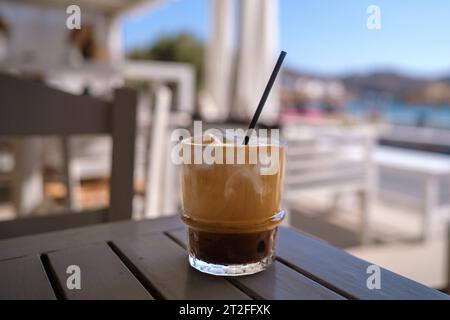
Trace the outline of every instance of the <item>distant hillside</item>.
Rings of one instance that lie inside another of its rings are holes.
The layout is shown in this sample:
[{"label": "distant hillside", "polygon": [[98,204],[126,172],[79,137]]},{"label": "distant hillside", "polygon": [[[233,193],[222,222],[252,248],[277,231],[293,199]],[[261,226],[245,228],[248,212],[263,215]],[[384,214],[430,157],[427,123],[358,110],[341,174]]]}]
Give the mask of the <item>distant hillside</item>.
[{"label": "distant hillside", "polygon": [[378,93],[386,95],[409,104],[438,105],[450,105],[450,78],[438,79],[432,80],[420,78],[415,78],[395,73],[377,73],[361,76],[350,76],[342,79],[349,93],[354,96],[363,96],[368,93]]},{"label": "distant hillside", "polygon": [[446,77],[445,77],[440,80],[446,83],[450,84],[450,76]]},{"label": "distant hillside", "polygon": [[[411,104],[436,105],[450,105],[450,76],[439,79],[428,79],[408,76],[393,72],[379,72],[368,74],[349,75],[342,77],[335,77],[334,80],[339,81],[344,85],[346,93],[346,98],[362,98],[368,95],[378,94]],[[315,76],[311,73],[306,74],[290,70],[286,72],[290,79],[295,77],[302,78],[315,79],[318,81],[326,81],[330,79],[322,76]]]},{"label": "distant hillside", "polygon": [[404,95],[412,91],[420,88],[427,84],[427,80],[413,78],[394,73],[382,72],[384,73],[377,73],[366,75],[355,75],[342,78],[342,80],[346,87],[349,93],[356,95],[363,95],[370,92],[384,93],[385,94],[391,95],[396,98],[400,98]]}]

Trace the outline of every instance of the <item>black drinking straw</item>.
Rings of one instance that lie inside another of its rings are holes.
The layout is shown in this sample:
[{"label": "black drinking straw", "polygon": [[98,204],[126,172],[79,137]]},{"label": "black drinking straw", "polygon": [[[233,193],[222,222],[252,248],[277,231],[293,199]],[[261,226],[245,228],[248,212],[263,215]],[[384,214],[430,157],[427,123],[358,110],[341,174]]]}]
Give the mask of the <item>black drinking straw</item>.
[{"label": "black drinking straw", "polygon": [[255,128],[261,113],[269,95],[284,60],[287,54],[285,51],[281,51],[278,59],[274,69],[264,91],[257,108],[249,126],[244,141],[244,145],[248,144],[250,137],[249,135],[254,128]]}]

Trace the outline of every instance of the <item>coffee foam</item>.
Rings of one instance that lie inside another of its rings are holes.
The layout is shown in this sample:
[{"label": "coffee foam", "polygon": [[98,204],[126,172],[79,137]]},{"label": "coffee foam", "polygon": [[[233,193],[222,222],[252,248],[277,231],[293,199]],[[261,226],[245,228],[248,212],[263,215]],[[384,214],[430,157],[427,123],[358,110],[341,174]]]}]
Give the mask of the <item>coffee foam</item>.
[{"label": "coffee foam", "polygon": [[[238,147],[240,146],[245,147],[244,143],[245,135],[235,134],[226,130],[221,130],[222,134],[220,135],[208,132],[205,132],[204,135],[191,137],[185,139],[180,143],[184,144],[197,146],[201,145],[202,146],[212,145],[217,146],[234,146]],[[279,147],[285,146],[277,139],[270,137],[266,137],[254,135],[250,135],[247,146],[255,147],[257,146],[262,147],[266,146]]]}]

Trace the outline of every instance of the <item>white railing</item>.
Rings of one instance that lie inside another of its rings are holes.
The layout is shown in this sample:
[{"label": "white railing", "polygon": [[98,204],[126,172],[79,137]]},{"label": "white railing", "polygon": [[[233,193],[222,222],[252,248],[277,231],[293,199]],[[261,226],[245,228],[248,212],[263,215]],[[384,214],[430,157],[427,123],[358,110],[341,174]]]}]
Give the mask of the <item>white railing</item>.
[{"label": "white railing", "polygon": [[402,142],[418,144],[423,144],[450,147],[450,129],[446,129],[425,127],[410,126],[392,125],[389,130],[382,135],[381,138],[387,140],[395,142]]}]

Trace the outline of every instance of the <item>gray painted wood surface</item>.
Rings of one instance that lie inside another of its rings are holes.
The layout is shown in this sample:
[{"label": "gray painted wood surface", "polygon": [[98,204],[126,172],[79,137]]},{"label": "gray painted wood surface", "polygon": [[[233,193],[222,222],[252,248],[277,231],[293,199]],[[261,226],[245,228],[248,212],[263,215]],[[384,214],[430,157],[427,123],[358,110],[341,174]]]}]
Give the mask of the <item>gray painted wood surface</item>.
[{"label": "gray painted wood surface", "polygon": [[[49,253],[47,256],[51,270],[56,276],[58,283],[62,285],[59,289],[63,298],[72,300],[87,299],[128,299],[147,300],[153,298],[121,261],[106,243],[98,243]],[[71,266],[79,267],[80,273],[80,289],[67,286],[67,280],[72,285],[76,284],[73,279],[68,277],[74,275],[78,271],[67,270]]]},{"label": "gray painted wood surface", "polygon": [[[0,241],[0,298],[5,299],[27,298],[32,299],[152,299],[274,299],[450,299],[449,296],[386,270],[382,269],[382,290],[369,290],[366,285],[368,262],[356,258],[344,252],[289,228],[280,227],[277,249],[277,260],[267,271],[258,274],[242,277],[216,277],[200,273],[189,266],[185,247],[185,229],[177,216],[163,219],[109,223],[100,225]],[[86,291],[82,293],[68,292],[65,288],[67,277],[65,271],[69,263],[80,266],[82,271],[82,285]],[[29,290],[29,283],[34,283],[33,290]]]},{"label": "gray painted wood surface", "polygon": [[32,255],[30,256],[3,261],[0,264],[0,300],[23,300],[40,299],[53,300],[57,298],[54,293],[50,282],[46,274],[38,255]]},{"label": "gray painted wood surface", "polygon": [[[310,300],[318,299],[341,300],[345,298],[323,286],[311,280],[300,273],[291,269],[278,261],[275,261],[273,266],[264,272],[252,275],[230,279],[233,283],[252,296],[262,299],[272,299],[293,300],[297,299]],[[184,246],[186,245],[186,230],[183,228],[175,231],[169,232],[170,237],[171,236]]]}]

